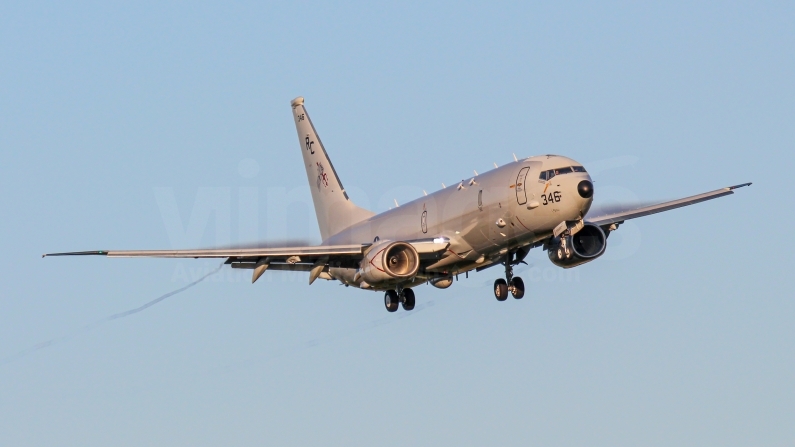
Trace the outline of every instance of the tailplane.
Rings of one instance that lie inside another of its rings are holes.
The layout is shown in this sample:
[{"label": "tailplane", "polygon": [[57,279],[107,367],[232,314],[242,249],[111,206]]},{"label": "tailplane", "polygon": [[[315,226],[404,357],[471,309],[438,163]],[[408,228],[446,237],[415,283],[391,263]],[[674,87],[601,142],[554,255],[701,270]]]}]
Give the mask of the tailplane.
[{"label": "tailplane", "polygon": [[356,223],[364,220],[374,215],[371,211],[356,206],[349,198],[326,152],[304,107],[304,97],[298,97],[291,102],[293,113],[306,171],[310,187],[321,236],[324,241],[333,235]]}]

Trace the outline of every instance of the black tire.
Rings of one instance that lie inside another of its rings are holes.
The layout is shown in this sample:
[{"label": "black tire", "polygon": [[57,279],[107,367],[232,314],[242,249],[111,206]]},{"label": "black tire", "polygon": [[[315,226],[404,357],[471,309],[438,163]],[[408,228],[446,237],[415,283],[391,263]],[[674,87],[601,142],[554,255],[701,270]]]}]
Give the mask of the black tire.
[{"label": "black tire", "polygon": [[511,282],[511,293],[515,299],[522,299],[525,293],[525,286],[522,279],[519,277],[514,277]]},{"label": "black tire", "polygon": [[384,298],[384,303],[387,311],[392,312],[397,311],[399,304],[399,296],[395,290],[386,290]]},{"label": "black tire", "polygon": [[500,278],[494,281],[494,290],[495,298],[499,301],[505,301],[508,296],[508,287],[507,283],[504,279]]},{"label": "black tire", "polygon": [[413,310],[415,306],[415,295],[412,289],[407,288],[403,289],[404,298],[402,302],[402,306],[404,310],[409,311]]}]

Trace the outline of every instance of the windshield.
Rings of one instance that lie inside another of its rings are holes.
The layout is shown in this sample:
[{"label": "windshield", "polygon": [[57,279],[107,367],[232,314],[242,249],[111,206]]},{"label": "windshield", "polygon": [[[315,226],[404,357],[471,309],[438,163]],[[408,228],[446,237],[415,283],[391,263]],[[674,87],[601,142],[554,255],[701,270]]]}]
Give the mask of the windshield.
[{"label": "windshield", "polygon": [[544,181],[550,180],[557,175],[562,175],[576,172],[581,173],[587,173],[583,166],[576,166],[572,167],[564,167],[540,172],[539,180]]}]

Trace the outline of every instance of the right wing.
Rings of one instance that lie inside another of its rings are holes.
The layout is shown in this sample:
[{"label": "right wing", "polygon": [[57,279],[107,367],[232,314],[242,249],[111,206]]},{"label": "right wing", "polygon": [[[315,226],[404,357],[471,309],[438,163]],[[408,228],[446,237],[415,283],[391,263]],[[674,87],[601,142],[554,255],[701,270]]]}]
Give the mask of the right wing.
[{"label": "right wing", "polygon": [[274,270],[305,271],[310,271],[310,284],[327,270],[329,265],[344,267],[355,267],[358,263],[368,245],[356,244],[354,245],[340,245],[270,248],[210,249],[176,250],[107,250],[57,253],[46,254],[42,257],[53,256],[73,256],[96,255],[117,258],[127,257],[164,258],[227,258],[224,264],[231,264],[232,268],[253,269],[252,284],[268,269]]},{"label": "right wing", "polygon": [[[231,268],[253,269],[252,283],[254,282],[267,270],[305,271],[310,272],[310,285],[316,278],[332,279],[327,274],[329,267],[358,268],[361,260],[371,244],[351,244],[349,245],[328,245],[270,248],[199,249],[181,250],[105,250],[55,253],[46,254],[41,257],[56,256],[79,256],[94,255],[115,258],[129,257],[162,258],[227,258],[224,264],[230,264]],[[434,257],[448,247],[449,243],[429,239],[409,241],[423,258]]]},{"label": "right wing", "polygon": [[305,256],[309,258],[334,255],[340,256],[361,254],[365,246],[360,244],[352,245],[264,248],[215,249],[165,250],[106,250],[56,253],[46,254],[42,257],[54,256],[99,255],[110,257],[144,257],[167,258],[225,258],[245,260],[250,259],[257,259],[263,257],[284,258]]}]

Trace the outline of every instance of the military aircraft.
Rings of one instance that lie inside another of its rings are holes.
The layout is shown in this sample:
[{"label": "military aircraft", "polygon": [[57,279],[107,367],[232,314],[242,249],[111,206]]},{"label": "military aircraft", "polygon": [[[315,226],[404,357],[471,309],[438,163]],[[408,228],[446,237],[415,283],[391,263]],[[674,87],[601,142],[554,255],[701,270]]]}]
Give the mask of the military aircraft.
[{"label": "military aircraft", "polygon": [[564,156],[544,155],[524,158],[467,179],[379,214],[358,207],[350,200],[306,111],[303,98],[299,97],[290,102],[322,240],[318,246],[219,249],[126,251],[106,250],[47,254],[43,256],[94,255],[113,257],[221,258],[233,268],[253,270],[252,284],[267,270],[308,271],[310,286],[317,278],[339,281],[345,285],[384,293],[384,305],[389,312],[395,312],[399,306],[408,311],[415,307],[414,287],[427,284],[443,289],[451,286],[456,275],[498,266],[504,267],[504,276],[494,281],[493,293],[498,301],[505,301],[510,293],[517,300],[525,295],[525,286],[521,278],[513,275],[513,267],[522,262],[532,248],[542,248],[556,267],[571,268],[595,260],[605,252],[608,236],[627,220],[649,215],[732,194],[734,190],[752,183],[727,187],[677,200],[594,216],[588,215],[594,196],[593,181],[582,164]]}]

